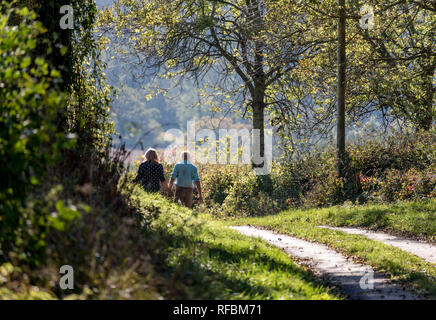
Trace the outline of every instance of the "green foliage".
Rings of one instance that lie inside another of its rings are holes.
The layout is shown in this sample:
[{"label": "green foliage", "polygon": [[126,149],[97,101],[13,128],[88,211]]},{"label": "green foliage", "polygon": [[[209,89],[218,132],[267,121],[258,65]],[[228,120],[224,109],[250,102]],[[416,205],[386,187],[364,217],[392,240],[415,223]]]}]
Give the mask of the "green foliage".
[{"label": "green foliage", "polygon": [[[41,268],[53,263],[55,271],[51,275],[56,276],[67,248],[57,251],[68,240],[55,241],[56,235],[63,234],[67,239],[72,226],[78,224],[89,212],[88,198],[83,198],[81,190],[89,189],[92,184],[86,182],[105,176],[109,184],[101,183],[108,191],[113,191],[117,184],[116,174],[120,169],[117,161],[111,162],[108,147],[112,125],[108,122],[110,89],[104,82],[103,64],[99,62],[99,48],[93,33],[93,22],[96,12],[94,0],[79,0],[72,3],[75,8],[75,30],[73,34],[68,33],[66,39],[59,36],[59,23],[48,20],[51,11],[46,9],[56,5],[55,1],[27,3],[41,15],[21,5],[25,2],[7,4],[3,1],[0,5],[0,104],[1,109],[0,126],[1,181],[0,194],[0,262],[11,262],[17,268]],[[35,276],[36,282],[46,282],[45,276]],[[104,205],[113,200],[108,196],[102,199]],[[21,273],[22,280],[30,275],[28,271]]]},{"label": "green foliage", "polygon": [[436,195],[436,179],[434,169],[429,168],[429,169],[419,171],[413,168],[406,171],[393,169],[391,170],[387,170],[384,178],[366,177],[362,176],[361,181],[362,187],[365,192],[364,197],[373,200],[379,200],[391,202],[398,200],[402,200],[434,198]]},{"label": "green foliage", "polygon": [[[337,178],[335,164],[335,150],[329,146],[323,150],[312,153],[289,164],[285,163],[276,166],[278,182],[276,193],[282,199],[289,197],[291,203],[299,203],[308,206],[322,206],[339,204],[346,200],[356,201],[360,203],[368,201],[393,201],[407,199],[421,199],[434,196],[435,180],[434,176],[435,164],[434,152],[435,144],[435,135],[434,131],[413,133],[396,133],[383,138],[368,140],[364,139],[348,146],[347,150],[350,160],[348,176],[343,179]],[[281,189],[280,185],[291,186],[288,190]]]},{"label": "green foliage", "polygon": [[360,182],[363,192],[361,196],[361,200],[386,201],[392,202],[397,200],[412,199],[416,200],[435,197],[436,178],[435,180],[435,167],[436,169],[434,148],[436,142],[434,129],[427,132],[421,132],[414,134],[401,134],[397,133],[382,140],[373,140],[350,146],[350,153],[352,156],[352,165],[354,172],[358,172]]},{"label": "green foliage", "polygon": [[[167,292],[157,288],[169,286],[154,269],[163,267],[163,258],[161,254],[165,247],[165,238],[150,231],[149,225],[152,220],[143,219],[142,214],[147,215],[149,208],[135,207],[136,200],[131,197],[131,190],[121,178],[120,170],[124,153],[120,152],[99,163],[94,164],[90,183],[83,186],[75,185],[74,190],[64,188],[49,192],[45,199],[39,199],[32,202],[28,200],[27,209],[22,212],[26,223],[24,230],[16,230],[20,235],[31,233],[32,237],[9,253],[10,262],[0,266],[0,299],[14,299],[18,298],[29,299],[63,298],[68,299],[157,299]],[[59,285],[59,267],[66,264],[71,265],[74,269],[74,290],[60,290]],[[89,163],[83,163],[79,170],[89,170]],[[42,259],[38,261],[35,252],[40,253]],[[44,241],[36,244],[35,240]],[[71,200],[64,201],[63,197]],[[118,190],[124,190],[123,194]]]},{"label": "green foliage", "polygon": [[243,175],[247,174],[250,171],[241,169],[239,172],[234,170],[233,166],[200,166],[200,174],[202,177],[202,181],[205,197],[204,195],[204,200],[208,204],[216,203],[221,206],[229,194],[229,190],[234,184],[236,178],[236,174],[240,172]]},{"label": "green foliage", "polygon": [[[434,89],[435,60],[434,58],[435,16],[432,8],[418,1],[375,0],[370,3],[363,0],[346,2],[347,22],[346,30],[347,56],[347,122],[360,121],[370,114],[382,117],[386,120],[400,119],[415,128],[427,130],[431,129],[436,109],[434,108],[436,95]],[[334,112],[336,104],[337,30],[337,1],[318,1],[311,4],[312,11],[305,18],[311,21],[315,39],[325,39],[316,55],[303,59],[293,71],[287,75],[287,81],[293,81],[299,84],[286,89],[284,93],[304,105],[306,110],[298,113],[290,112],[281,118],[282,124],[296,130],[305,129],[303,139],[312,133],[318,133],[334,124],[335,119]],[[359,20],[351,17],[359,17],[359,9],[366,4],[373,6],[375,14],[375,28],[370,30],[362,29]],[[310,97],[310,103],[304,103]]]},{"label": "green foliage", "polygon": [[265,191],[263,184],[262,186],[263,181],[256,176],[249,166],[240,166],[200,165],[200,175],[202,180],[204,199],[206,204],[213,213],[218,216],[251,215],[249,216],[262,215],[275,212],[280,208],[276,200],[271,198],[269,193]]},{"label": "green foliage", "polygon": [[236,166],[200,166],[200,172],[203,180],[205,204],[218,216],[231,216],[244,215],[257,216],[276,212],[281,209],[291,207],[321,207],[340,204],[347,200],[357,203],[372,202],[390,202],[407,199],[423,199],[435,197],[435,131],[414,133],[398,133],[382,138],[369,140],[364,139],[348,146],[347,150],[350,158],[349,173],[345,178],[338,178],[336,171],[336,153],[333,147],[328,146],[322,149],[306,153],[303,157],[274,163],[270,177],[272,185],[272,192],[266,192],[261,182],[248,167]]},{"label": "green foliage", "polygon": [[436,240],[436,199],[431,200],[411,201],[403,201],[390,204],[375,204],[360,206],[352,206],[346,205],[307,211],[306,213],[311,216],[311,221],[318,225],[345,226],[352,226],[385,231],[390,233],[399,234],[412,238],[418,238],[426,240]]},{"label": "green foliage", "polygon": [[261,151],[263,154],[264,114],[275,109],[296,109],[293,96],[283,94],[283,87],[293,90],[294,81],[280,81],[296,67],[297,62],[315,54],[319,49],[319,43],[325,40],[317,38],[309,14],[309,8],[299,1],[253,1],[249,4],[245,1],[203,1],[161,0],[152,2],[147,0],[119,0],[109,9],[102,10],[99,21],[100,28],[111,36],[112,44],[120,54],[132,56],[135,61],[138,56],[139,75],[142,79],[147,71],[167,79],[193,78],[201,86],[200,93],[201,101],[211,107],[213,112],[233,113],[243,117],[252,118],[253,127],[260,130]]},{"label": "green foliage", "polygon": [[391,135],[389,135],[383,139],[368,139],[365,137],[356,143],[349,146],[349,151],[352,157],[352,169],[361,173],[366,176],[374,176],[381,175],[388,169],[407,170],[413,168],[420,170],[426,169],[434,165],[435,158],[434,148],[436,141],[436,132],[433,130],[428,132],[410,133],[403,133],[395,132]]},{"label": "green foliage", "polygon": [[236,180],[234,185],[229,189],[229,193],[224,202],[222,208],[216,211],[219,213],[221,209],[223,213],[230,215],[241,215],[256,216],[275,213],[280,209],[276,200],[271,198],[268,193],[264,192],[259,184],[259,179],[251,170],[249,172]]},{"label": "green foliage", "polygon": [[23,271],[21,268],[14,266],[10,263],[0,264],[0,299],[5,300],[51,300],[55,298],[53,294],[52,294],[46,290],[42,290],[39,287],[30,285],[28,278],[22,277]]},{"label": "green foliage", "polygon": [[113,124],[109,121],[110,105],[113,94],[112,88],[106,82],[106,76],[104,72],[106,65],[102,60],[100,55],[105,43],[98,40],[95,35],[94,24],[96,18],[97,12],[95,1],[91,0],[75,0],[72,4],[74,9],[76,27],[72,36],[71,35],[70,53],[72,57],[72,75],[73,79],[71,85],[68,89],[70,93],[67,110],[67,116],[69,127],[69,131],[77,135],[78,145],[77,153],[81,156],[85,156],[89,157],[90,153],[97,152],[97,157],[105,156],[102,153],[110,142],[110,136],[113,131]]},{"label": "green foliage", "polygon": [[[0,6],[0,179],[0,298],[43,298],[59,297],[82,298],[290,298],[335,298],[279,251],[225,229],[223,225],[192,216],[192,211],[177,206],[158,196],[132,190],[121,176],[125,153],[112,156],[109,151],[112,128],[109,117],[112,88],[107,85],[100,53],[107,40],[97,41],[93,28],[97,12],[94,0],[74,0],[75,26],[74,31],[60,31],[56,18],[59,1],[23,1],[12,7],[3,2]],[[393,115],[410,120],[430,132],[399,135],[348,146],[351,173],[342,180],[336,177],[334,149],[329,148],[276,164],[268,179],[256,177],[248,167],[201,167],[206,204],[214,216],[256,216],[274,213],[283,208],[295,206],[326,206],[351,201],[392,201],[435,197],[434,131],[428,130],[433,98],[428,63],[429,59],[416,46],[413,58],[400,56],[408,41],[415,41],[427,51],[431,34],[426,24],[429,17],[413,7],[421,16],[415,21],[399,7],[389,13],[403,15],[392,28],[417,27],[398,48],[387,38],[385,50],[401,57],[387,66],[383,63],[371,75],[358,58],[368,55],[365,36],[357,32],[355,47],[348,48],[355,62],[349,68],[354,91],[350,92],[350,117],[367,111],[367,101],[373,101],[369,108],[384,109],[389,103]],[[328,40],[333,33],[329,21],[310,16],[301,2],[285,7],[282,2],[269,1],[264,27],[267,32],[259,32],[249,16],[242,16],[242,33],[247,48],[227,46],[233,39],[234,28],[227,23],[229,17],[239,19],[238,8],[227,12],[225,2],[120,1],[114,12],[103,12],[102,21],[115,25],[115,31],[124,34],[134,50],[147,49],[146,55],[158,66],[167,68],[166,78],[177,78],[190,71],[194,76],[203,75],[218,65],[224,65],[223,80],[241,76],[239,81],[221,81],[221,88],[204,89],[203,95],[224,97],[220,102],[229,107],[250,108],[255,97],[271,106],[297,106],[315,98],[315,109],[307,111],[316,122],[323,123],[332,114],[334,77],[329,76],[332,45]],[[412,283],[423,283],[431,293],[435,293],[434,271],[417,258],[366,240],[313,229],[314,210],[308,214],[300,212],[276,221],[257,222],[329,244],[347,252],[358,252],[358,256]],[[434,202],[424,208],[391,220],[386,214],[348,213],[338,218],[352,224],[362,220],[369,225],[380,225],[416,234],[418,223],[424,237],[434,236]],[[282,138],[306,122],[299,108],[290,113],[267,109],[276,125],[292,124],[283,134]],[[67,263],[75,267],[76,291],[64,292],[57,287],[59,266]],[[213,41],[215,27],[229,52],[223,52]],[[135,120],[141,121],[156,114],[150,109]],[[186,93],[180,103],[192,103],[192,95]],[[319,4],[322,10],[331,8],[333,0]],[[199,49],[201,58],[190,56],[190,49]],[[129,9],[125,15],[111,15],[124,7]],[[391,27],[384,25],[376,33],[391,32]],[[168,10],[178,4],[188,5],[181,10]],[[289,47],[304,49],[289,55]],[[411,71],[419,75],[408,81],[407,77]],[[368,88],[362,74],[371,76]],[[138,96],[127,90],[126,94],[140,101]],[[139,104],[128,110],[136,114]],[[202,40],[193,40],[191,30]],[[410,68],[403,65],[402,60],[411,62]],[[371,253],[364,250],[371,246],[375,247]],[[246,56],[244,50],[256,48]],[[135,118],[128,113],[127,120]]]},{"label": "green foliage", "polygon": [[[0,16],[0,80],[0,105],[1,109],[0,124],[0,175],[2,182],[0,189],[0,252],[3,256],[19,242],[23,241],[18,235],[31,224],[37,229],[31,231],[38,237],[43,237],[39,232],[38,222],[42,213],[36,208],[35,215],[29,220],[27,213],[22,211],[27,206],[26,202],[29,189],[42,184],[47,166],[53,162],[59,154],[59,150],[72,144],[56,134],[56,129],[53,123],[58,111],[63,107],[64,96],[58,93],[55,85],[60,73],[40,57],[34,57],[32,53],[37,44],[37,38],[46,31],[41,24],[35,20],[35,14],[26,8],[12,8],[2,2],[0,12],[8,11]],[[14,27],[9,24],[12,14],[20,23]],[[34,239],[36,243],[40,243],[38,239]]]}]

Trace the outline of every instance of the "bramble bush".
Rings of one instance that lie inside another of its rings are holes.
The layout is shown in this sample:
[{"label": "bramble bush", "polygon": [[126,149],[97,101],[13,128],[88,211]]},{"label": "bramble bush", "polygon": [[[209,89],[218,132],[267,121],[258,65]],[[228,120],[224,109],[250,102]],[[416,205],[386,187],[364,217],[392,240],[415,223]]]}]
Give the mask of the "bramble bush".
[{"label": "bramble bush", "polygon": [[367,199],[375,201],[392,202],[398,200],[416,200],[430,198],[434,198],[436,195],[436,177],[434,169],[428,169],[419,171],[413,168],[405,171],[394,169],[388,169],[386,172],[384,177],[361,177],[363,191]]},{"label": "bramble bush", "polygon": [[383,140],[374,140],[350,146],[353,170],[359,174],[359,178],[362,191],[360,197],[363,201],[390,202],[401,200],[417,200],[429,198],[433,198],[435,194],[436,181],[435,176],[435,163],[434,152],[436,145],[436,130],[431,130],[427,132],[409,133],[403,134],[395,133]]}]

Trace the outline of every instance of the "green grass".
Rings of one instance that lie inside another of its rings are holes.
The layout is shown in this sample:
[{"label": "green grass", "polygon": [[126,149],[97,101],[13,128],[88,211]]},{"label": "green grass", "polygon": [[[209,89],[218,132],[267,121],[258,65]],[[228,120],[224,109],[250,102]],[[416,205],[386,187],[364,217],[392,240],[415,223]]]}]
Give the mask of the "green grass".
[{"label": "green grass", "polygon": [[[422,259],[399,249],[358,235],[353,235],[342,232],[316,227],[322,224],[328,224],[337,226],[348,225],[383,228],[387,230],[406,231],[415,235],[434,236],[434,201],[420,203],[407,203],[390,206],[370,206],[347,208],[335,207],[326,209],[296,210],[285,211],[275,215],[257,218],[246,218],[233,221],[228,224],[239,225],[252,225],[262,227],[298,237],[323,243],[347,255],[354,257],[358,260],[373,266],[377,270],[390,274],[393,278],[411,286],[421,294],[436,299],[436,268]],[[425,226],[423,232],[418,231],[421,225]]]},{"label": "green grass", "polygon": [[401,234],[412,237],[417,237],[433,241],[436,240],[436,199],[419,202],[404,202],[388,205],[375,205],[344,207],[339,206],[321,209],[304,211],[313,223],[320,225],[343,226],[352,226],[383,230],[388,232]]},{"label": "green grass", "polygon": [[152,211],[156,217],[151,224],[153,230],[161,235],[168,244],[166,254],[168,255],[166,260],[168,268],[167,272],[172,278],[172,291],[179,292],[184,298],[193,299],[340,299],[340,297],[324,286],[306,270],[292,261],[288,256],[279,249],[259,240],[254,240],[226,227],[223,223],[196,216],[192,211],[177,206],[158,195],[141,194],[139,198],[143,213],[146,218]]}]

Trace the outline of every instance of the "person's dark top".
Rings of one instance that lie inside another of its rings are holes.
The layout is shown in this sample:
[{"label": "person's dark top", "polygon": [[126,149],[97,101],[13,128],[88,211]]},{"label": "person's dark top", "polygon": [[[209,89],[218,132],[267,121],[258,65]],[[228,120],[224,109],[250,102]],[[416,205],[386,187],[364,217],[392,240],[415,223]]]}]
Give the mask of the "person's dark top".
[{"label": "person's dark top", "polygon": [[142,163],[139,167],[137,175],[133,182],[139,182],[145,190],[154,192],[158,192],[160,189],[160,183],[166,180],[165,178],[162,164],[156,163],[152,161],[147,161]]}]

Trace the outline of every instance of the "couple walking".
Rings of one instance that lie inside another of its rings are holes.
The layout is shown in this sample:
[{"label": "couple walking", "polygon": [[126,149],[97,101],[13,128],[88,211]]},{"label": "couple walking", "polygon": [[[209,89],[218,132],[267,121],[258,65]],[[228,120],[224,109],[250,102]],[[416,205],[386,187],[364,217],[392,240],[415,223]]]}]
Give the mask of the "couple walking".
[{"label": "couple walking", "polygon": [[134,181],[140,183],[145,190],[153,192],[159,192],[161,185],[167,194],[171,197],[173,184],[175,184],[175,188],[174,199],[177,204],[179,200],[182,204],[190,208],[192,207],[194,183],[199,195],[199,203],[203,202],[200,178],[198,174],[198,168],[190,162],[190,153],[184,150],[181,154],[181,162],[176,164],[171,174],[169,184],[167,184],[163,167],[159,162],[157,153],[155,149],[149,148],[145,154],[145,161],[139,167],[137,175]]}]

